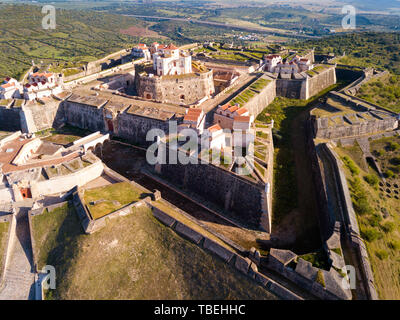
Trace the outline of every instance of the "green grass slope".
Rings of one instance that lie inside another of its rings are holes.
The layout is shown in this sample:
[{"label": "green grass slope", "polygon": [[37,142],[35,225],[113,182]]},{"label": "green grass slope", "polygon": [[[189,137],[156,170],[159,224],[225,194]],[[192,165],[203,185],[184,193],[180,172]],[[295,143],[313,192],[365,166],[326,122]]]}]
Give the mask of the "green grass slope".
[{"label": "green grass slope", "polygon": [[132,215],[115,219],[109,222],[105,228],[92,235],[84,235],[73,208],[64,207],[33,218],[33,231],[36,244],[35,249],[39,268],[46,264],[55,265],[57,273],[57,290],[47,292],[48,299],[277,299],[272,294],[260,287],[254,282],[225,264],[217,258],[207,253],[190,242],[183,239],[157,221],[148,208],[136,209]]}]

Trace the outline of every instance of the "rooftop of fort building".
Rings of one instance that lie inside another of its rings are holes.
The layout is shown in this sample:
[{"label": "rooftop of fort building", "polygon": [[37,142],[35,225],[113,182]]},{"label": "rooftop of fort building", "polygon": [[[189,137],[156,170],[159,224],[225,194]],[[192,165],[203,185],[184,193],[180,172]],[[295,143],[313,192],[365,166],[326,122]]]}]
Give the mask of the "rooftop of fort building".
[{"label": "rooftop of fort building", "polygon": [[345,120],[344,125],[373,120],[380,120],[390,118],[396,115],[382,109],[379,109],[365,101],[357,99],[353,99],[340,93],[335,93],[329,96],[325,104],[312,110],[310,113],[318,118],[329,118],[329,120],[332,125],[336,125],[343,122],[343,116]]},{"label": "rooftop of fort building", "polygon": [[107,100],[106,99],[98,98],[97,96],[89,95],[80,95],[73,93],[67,100],[70,102],[72,102],[86,105],[98,108],[100,108],[106,104],[107,102]]},{"label": "rooftop of fort building", "polygon": [[105,109],[112,111],[114,113],[121,113],[128,109],[131,105],[131,103],[127,102],[116,101],[116,99],[112,99],[105,105]]},{"label": "rooftop of fort building", "polygon": [[155,104],[149,105],[147,106],[142,104],[141,102],[145,102],[141,100],[139,104],[138,102],[140,101],[135,101],[132,105],[127,111],[128,114],[131,114],[158,120],[165,121],[169,120],[175,117],[183,117],[185,112],[181,113],[176,113],[175,111],[162,108],[159,106]]}]

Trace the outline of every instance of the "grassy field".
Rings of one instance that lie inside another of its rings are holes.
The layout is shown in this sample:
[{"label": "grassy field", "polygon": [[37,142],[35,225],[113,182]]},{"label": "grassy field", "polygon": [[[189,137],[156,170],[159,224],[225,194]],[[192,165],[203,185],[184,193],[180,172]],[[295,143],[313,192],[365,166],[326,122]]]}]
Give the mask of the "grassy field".
[{"label": "grassy field", "polygon": [[7,238],[8,240],[8,233],[9,223],[7,222],[5,223],[0,223],[0,278],[1,278],[3,270],[3,262],[4,264],[3,258],[5,253]]},{"label": "grassy field", "polygon": [[400,114],[400,76],[396,75],[387,75],[376,80],[372,80],[362,86],[361,87],[357,95],[359,97],[371,102],[379,105]]},{"label": "grassy field", "polygon": [[55,265],[57,273],[57,290],[47,291],[47,299],[220,299],[276,299],[274,296],[215,257],[205,252],[192,243],[181,238],[157,221],[147,208],[136,209],[132,215],[118,218],[110,221],[105,228],[92,235],[83,235],[74,209],[65,207],[33,218],[33,227],[34,237],[37,245],[35,251],[39,259],[39,267],[44,264]]},{"label": "grassy field", "polygon": [[97,219],[102,217],[127,205],[140,200],[141,191],[136,189],[128,182],[122,182],[98,188],[89,189],[84,191],[84,201],[89,209],[93,219]]},{"label": "grassy field", "polygon": [[[336,149],[345,164],[345,172],[348,180],[354,208],[356,212],[361,233],[366,243],[379,295],[381,299],[400,299],[400,235],[399,231],[400,221],[400,201],[394,197],[396,188],[388,188],[386,185],[382,187],[378,184],[380,180],[374,169],[370,166],[366,166],[364,161],[360,158],[358,147],[341,147]],[[388,166],[392,167],[393,159],[399,157],[400,150],[391,151],[387,148],[390,142],[400,142],[399,138],[386,139],[385,138],[371,142],[371,151],[377,155],[378,163],[384,172],[387,170]],[[398,173],[394,177],[387,180],[392,186],[396,183],[400,182]],[[386,150],[378,156],[377,151]],[[385,191],[388,189],[392,190],[390,194]]]}]

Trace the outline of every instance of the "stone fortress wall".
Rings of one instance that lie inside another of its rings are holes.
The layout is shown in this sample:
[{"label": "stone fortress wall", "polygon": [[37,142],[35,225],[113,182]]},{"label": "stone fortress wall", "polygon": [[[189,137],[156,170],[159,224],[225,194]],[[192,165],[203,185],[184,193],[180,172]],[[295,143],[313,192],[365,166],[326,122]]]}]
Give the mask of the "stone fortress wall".
[{"label": "stone fortress wall", "polygon": [[189,105],[194,104],[201,100],[206,96],[210,96],[215,92],[213,78],[213,71],[211,70],[206,72],[171,76],[150,76],[137,74],[135,79],[138,96],[158,102],[164,103],[183,104]]},{"label": "stone fortress wall", "polygon": [[307,90],[306,97],[303,99],[308,99],[313,96],[318,94],[320,92],[329,87],[337,82],[335,66],[332,66],[325,70],[324,70],[317,75],[310,78],[308,78],[307,85]]},{"label": "stone fortress wall", "polygon": [[0,107],[0,126],[1,130],[10,131],[16,131],[21,130],[21,114],[24,114],[22,113],[20,108],[8,108],[1,106]]},{"label": "stone fortress wall", "polygon": [[346,114],[340,114],[336,115],[333,113],[330,115],[319,117],[315,116],[312,111],[312,119],[315,138],[332,139],[357,136],[385,131],[390,131],[394,130],[398,127],[399,121],[397,115],[379,106],[370,103],[358,98],[335,92],[331,92],[329,96],[331,98],[335,101],[353,110],[357,117],[352,117]]},{"label": "stone fortress wall", "polygon": [[354,249],[360,262],[360,268],[362,273],[363,281],[365,289],[365,293],[369,299],[376,300],[379,298],[376,290],[374,278],[368,255],[366,246],[360,234],[357,218],[354,210],[352,202],[346,177],[339,157],[329,143],[320,146],[321,151],[326,154],[335,172],[336,181],[338,186],[338,191],[342,200],[342,211],[344,215],[346,226],[343,230],[346,230],[346,237],[348,237],[351,245]]},{"label": "stone fortress wall", "polygon": [[276,78],[276,84],[277,96],[285,97],[292,99],[302,99],[306,100],[322,91],[327,88],[336,83],[336,73],[335,66],[333,65],[321,71],[315,71],[317,74],[311,77],[309,76],[304,76],[304,77],[299,74],[296,78],[284,79]]},{"label": "stone fortress wall", "polygon": [[179,163],[177,164],[164,164],[157,167],[156,171],[160,174],[167,180],[180,187],[196,193],[219,206],[230,213],[234,219],[245,221],[249,225],[270,232],[270,222],[272,218],[268,214],[266,199],[268,199],[266,194],[265,185],[256,183],[245,178],[211,164],[190,164],[184,165]]}]

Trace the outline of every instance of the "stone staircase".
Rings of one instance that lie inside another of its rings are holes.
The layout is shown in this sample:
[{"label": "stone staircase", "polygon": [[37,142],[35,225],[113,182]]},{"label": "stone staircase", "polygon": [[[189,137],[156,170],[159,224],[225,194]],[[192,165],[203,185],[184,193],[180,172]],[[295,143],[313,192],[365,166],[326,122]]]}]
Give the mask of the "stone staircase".
[{"label": "stone staircase", "polygon": [[27,212],[29,208],[20,208],[17,217],[16,234],[10,260],[5,273],[5,282],[3,287],[0,291],[0,300],[30,300],[35,299],[34,286],[35,275],[33,271],[32,249],[30,237]]}]

